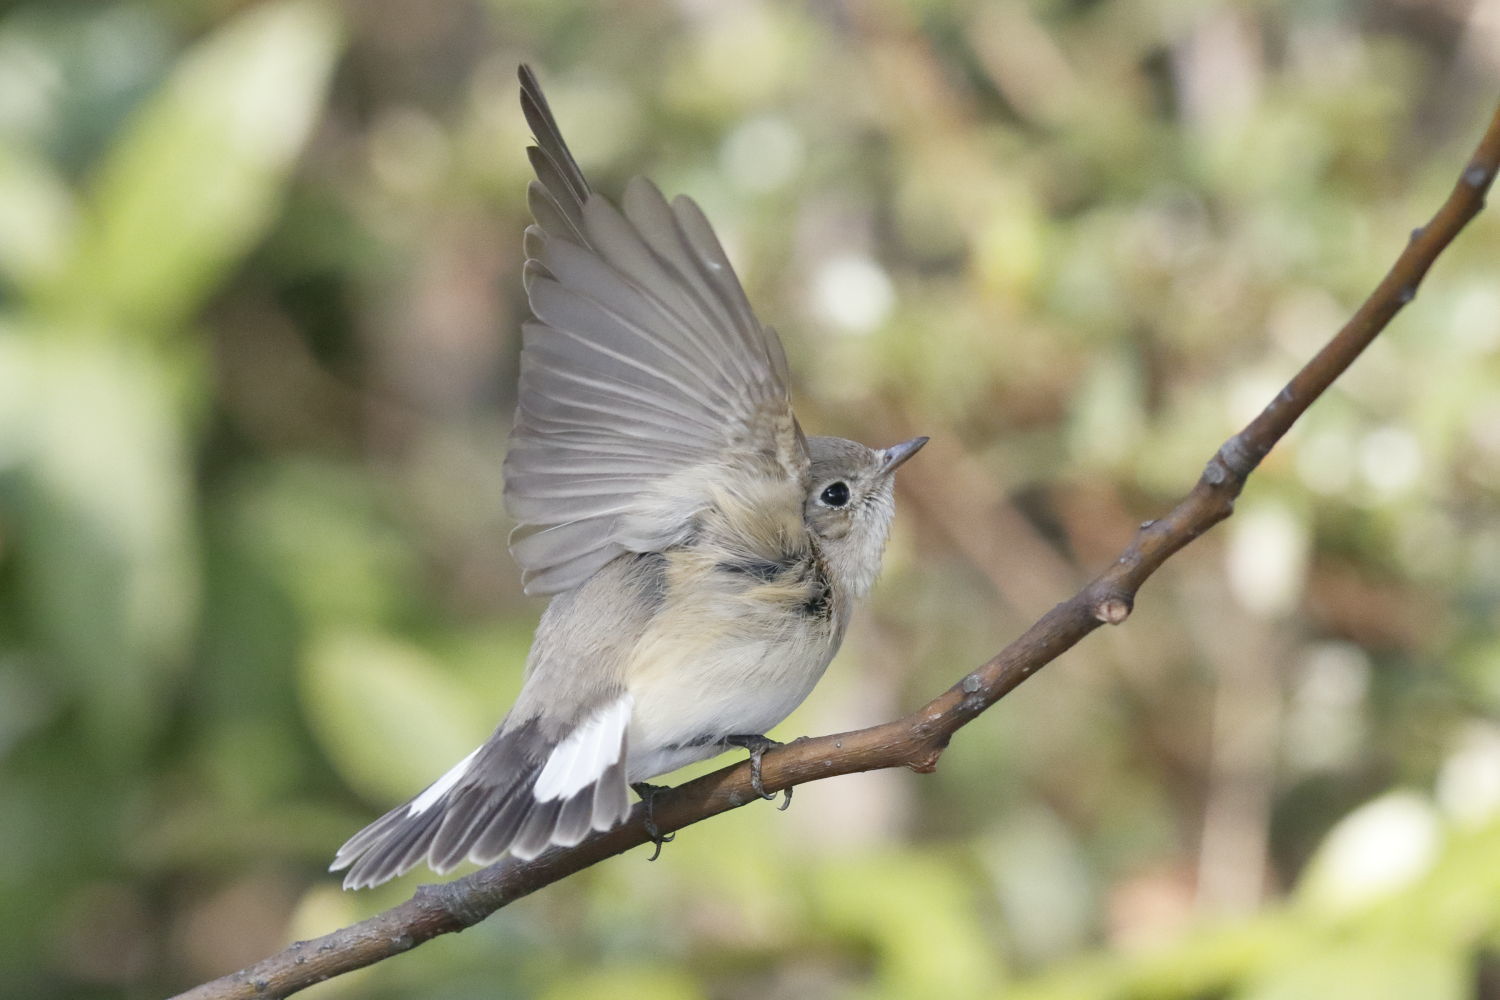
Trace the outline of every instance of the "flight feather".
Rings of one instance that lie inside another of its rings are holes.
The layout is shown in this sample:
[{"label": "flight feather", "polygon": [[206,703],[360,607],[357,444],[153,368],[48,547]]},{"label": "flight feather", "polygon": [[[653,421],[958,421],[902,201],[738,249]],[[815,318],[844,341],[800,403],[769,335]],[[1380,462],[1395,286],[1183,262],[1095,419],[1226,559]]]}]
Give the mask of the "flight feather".
[{"label": "flight feather", "polygon": [[776,332],[758,321],[717,237],[696,204],[682,196],[669,203],[651,182],[638,178],[628,184],[620,209],[592,191],[565,143],[533,75],[521,69],[523,109],[537,143],[528,153],[537,176],[530,189],[534,224],[527,229],[525,283],[535,321],[524,325],[518,409],[505,464],[506,503],[519,525],[511,543],[529,593],[556,593],[574,588],[612,559],[626,552],[658,551],[679,543],[691,532],[696,503],[709,504],[712,497],[695,495],[690,485],[716,468],[803,486],[808,473],[807,446],[790,408],[786,359]]}]

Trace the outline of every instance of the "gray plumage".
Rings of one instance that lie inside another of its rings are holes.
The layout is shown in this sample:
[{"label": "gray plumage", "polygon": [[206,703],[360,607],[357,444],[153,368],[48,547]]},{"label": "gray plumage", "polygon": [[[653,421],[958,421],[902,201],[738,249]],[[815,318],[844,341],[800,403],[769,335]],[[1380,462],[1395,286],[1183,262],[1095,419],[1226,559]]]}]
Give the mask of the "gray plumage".
[{"label": "gray plumage", "polygon": [[926,438],[878,451],[841,438],[805,438],[791,410],[785,354],[774,331],[758,322],[709,223],[689,198],[668,200],[646,179],[628,183],[620,211],[589,189],[529,68],[521,67],[521,106],[538,144],[527,151],[536,174],[527,194],[535,223],[526,230],[524,282],[535,320],[524,325],[518,409],[504,466],[506,505],[518,524],[511,543],[529,593],[553,595],[538,627],[520,696],[491,739],[418,796],[372,823],[341,847],[332,868],[349,868],[345,887],[376,885],[422,862],[442,873],[464,860],[487,864],[506,853],[525,858],[614,826],[630,812],[626,786],[724,751],[726,737],[765,733],[802,702],[839,646],[854,601],[873,584],[891,521],[893,472]]}]

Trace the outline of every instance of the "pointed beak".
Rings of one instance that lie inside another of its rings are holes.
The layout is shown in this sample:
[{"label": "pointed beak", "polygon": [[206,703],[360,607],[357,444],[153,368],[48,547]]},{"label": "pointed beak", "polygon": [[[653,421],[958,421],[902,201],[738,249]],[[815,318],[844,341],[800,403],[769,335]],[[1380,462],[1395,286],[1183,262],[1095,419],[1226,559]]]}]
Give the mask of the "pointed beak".
[{"label": "pointed beak", "polygon": [[925,436],[921,436],[885,449],[882,453],[884,459],[880,469],[881,474],[889,474],[913,456],[928,442],[929,438]]}]

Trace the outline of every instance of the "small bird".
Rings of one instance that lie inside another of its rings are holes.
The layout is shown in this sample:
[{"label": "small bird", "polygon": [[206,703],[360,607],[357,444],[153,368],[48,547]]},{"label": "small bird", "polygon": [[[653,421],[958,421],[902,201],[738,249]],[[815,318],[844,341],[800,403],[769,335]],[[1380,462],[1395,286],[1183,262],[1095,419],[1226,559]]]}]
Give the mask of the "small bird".
[{"label": "small bird", "polygon": [[629,182],[619,208],[592,191],[571,154],[531,69],[520,67],[521,106],[537,144],[527,149],[536,177],[527,191],[534,223],[525,230],[524,285],[535,320],[524,325],[517,410],[504,468],[506,506],[518,524],[510,542],[528,594],[552,595],[537,629],[519,697],[491,737],[423,791],[353,836],[339,850],[330,870],[347,869],[345,888],[377,886],[421,863],[442,874],[464,860],[486,865],[507,854],[526,859],[616,826],[631,812],[627,786],[641,794],[657,849],[664,839],[650,823],[650,779],[738,746],[750,751],[754,785],[761,794],[759,756],[775,743],[764,736],[806,698],[841,644],[855,601],[867,593],[878,573],[894,510],[893,473],[928,441],[923,436],[880,450],[838,437],[805,437],[790,407],[786,356],[774,330],[758,322],[724,251],[699,206],[684,196],[670,202],[643,177]]}]

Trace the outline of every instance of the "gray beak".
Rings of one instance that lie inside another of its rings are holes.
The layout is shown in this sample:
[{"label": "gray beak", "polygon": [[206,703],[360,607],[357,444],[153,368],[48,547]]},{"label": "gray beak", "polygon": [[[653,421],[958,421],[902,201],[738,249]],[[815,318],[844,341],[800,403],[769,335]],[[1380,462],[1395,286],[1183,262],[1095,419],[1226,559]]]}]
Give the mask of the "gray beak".
[{"label": "gray beak", "polygon": [[924,435],[887,448],[882,451],[883,461],[880,470],[881,474],[889,474],[914,455],[928,442],[929,438]]}]

